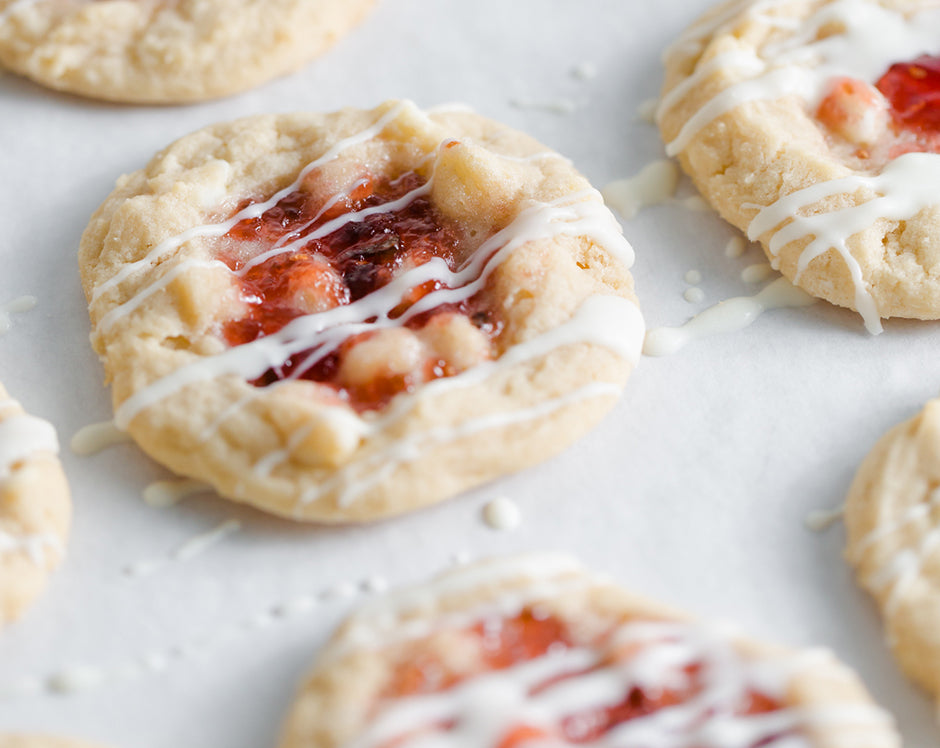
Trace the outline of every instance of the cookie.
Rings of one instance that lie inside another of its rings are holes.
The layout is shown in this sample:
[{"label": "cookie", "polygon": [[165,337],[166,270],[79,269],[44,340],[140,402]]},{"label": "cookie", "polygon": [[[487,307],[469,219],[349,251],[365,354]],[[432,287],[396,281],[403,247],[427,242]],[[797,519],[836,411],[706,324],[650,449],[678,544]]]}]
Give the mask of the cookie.
[{"label": "cookie", "polygon": [[100,99],[125,102],[154,103],[189,102],[235,94],[295,70],[322,53],[368,13],[375,0],[0,0],[0,64],[51,88]]},{"label": "cookie", "polygon": [[625,592],[561,555],[531,555],[491,560],[449,572],[430,583],[373,600],[351,617],[328,642],[285,722],[280,748],[311,748],[434,745],[465,746],[576,745],[788,747],[899,746],[890,716],[873,705],[855,675],[825,652],[793,652],[746,641],[726,631]]},{"label": "cookie", "polygon": [[759,241],[775,269],[813,295],[859,312],[870,332],[880,332],[882,317],[940,318],[940,155],[940,71],[936,40],[940,34],[940,4],[932,0],[736,0],[721,5],[696,23],[665,53],[665,82],[657,119],[669,154],[676,156],[702,193],[725,219]]},{"label": "cookie", "polygon": [[112,384],[116,420],[146,452],[178,473],[211,483],[221,494],[291,518],[325,521],[359,521],[405,512],[548,458],[583,434],[613,405],[639,355],[644,327],[632,290],[632,250],[597,191],[562,158],[525,135],[459,107],[423,112],[408,102],[388,102],[373,110],[254,117],[201,130],[174,143],[140,172],[125,176],[93,217],[81,241],[80,266],[93,326],[92,341]]},{"label": "cookie", "polygon": [[34,735],[0,735],[0,748],[101,748],[93,744],[68,738]]},{"label": "cookie", "polygon": [[877,601],[884,619],[889,645],[904,672],[940,700],[940,400],[931,400],[917,416],[891,429],[876,445],[862,463],[850,489],[845,510],[847,533],[846,557],[856,570],[858,581]]},{"label": "cookie", "polygon": [[55,429],[48,422],[25,413],[17,402],[9,398],[5,390],[0,385],[0,625],[17,618],[42,589],[48,572],[57,566],[63,556],[71,513],[68,485],[57,457],[58,445]]}]

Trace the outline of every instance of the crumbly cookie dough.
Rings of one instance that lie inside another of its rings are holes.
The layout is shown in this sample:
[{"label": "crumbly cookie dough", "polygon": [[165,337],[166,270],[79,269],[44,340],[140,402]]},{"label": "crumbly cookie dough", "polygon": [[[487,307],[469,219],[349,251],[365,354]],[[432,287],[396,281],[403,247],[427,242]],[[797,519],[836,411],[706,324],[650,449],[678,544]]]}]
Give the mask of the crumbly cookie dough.
[{"label": "crumbly cookie dough", "polygon": [[166,103],[195,101],[238,93],[295,70],[322,53],[369,12],[375,0],[0,0],[0,64],[51,88],[100,99],[126,102]]},{"label": "crumbly cookie dough", "polygon": [[872,704],[856,676],[825,652],[791,652],[748,641],[631,594],[593,576],[567,557],[547,554],[496,559],[450,571],[426,585],[397,591],[364,605],[333,635],[301,690],[284,726],[280,748],[411,746],[438,739],[452,746],[502,746],[524,739],[559,745],[581,744],[785,746],[789,747],[900,746],[890,717]]},{"label": "crumbly cookie dough", "polygon": [[881,317],[940,318],[940,165],[938,129],[904,118],[886,92],[901,73],[892,65],[908,62],[910,86],[926,72],[915,65],[920,55],[935,54],[940,24],[940,5],[934,0],[735,0],[722,4],[687,30],[665,53],[666,77],[657,119],[670,156],[675,154],[698,188],[725,219],[761,242],[774,267],[809,293],[861,313],[870,332],[881,331]]},{"label": "crumbly cookie dough", "polygon": [[644,328],[631,286],[632,250],[597,192],[562,158],[526,136],[459,107],[425,113],[409,102],[388,102],[373,110],[256,117],[204,129],[173,144],[140,171],[125,177],[93,217],[81,241],[80,266],[93,326],[92,340],[112,383],[116,418],[146,452],[179,473],[209,482],[224,495],[284,516],[319,521],[360,521],[405,512],[548,458],[586,432],[613,405],[639,355]]},{"label": "crumbly cookie dough", "polygon": [[845,510],[848,537],[846,557],[855,569],[859,582],[878,602],[884,619],[888,643],[904,671],[940,701],[940,400],[931,400],[917,416],[895,427],[882,437],[863,462],[851,486]]},{"label": "crumbly cookie dough", "polygon": [[57,566],[63,555],[69,526],[71,510],[68,485],[56,455],[58,447],[54,428],[47,422],[26,414],[17,402],[11,399],[0,384],[0,625],[16,619],[43,588],[48,573]]}]

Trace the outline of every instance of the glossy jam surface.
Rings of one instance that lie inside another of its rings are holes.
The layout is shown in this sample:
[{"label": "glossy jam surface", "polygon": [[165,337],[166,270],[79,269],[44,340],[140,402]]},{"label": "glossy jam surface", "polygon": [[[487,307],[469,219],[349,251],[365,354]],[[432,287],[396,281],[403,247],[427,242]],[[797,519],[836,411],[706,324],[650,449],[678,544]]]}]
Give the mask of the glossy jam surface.
[{"label": "glossy jam surface", "polygon": [[[448,671],[432,653],[417,653],[397,669],[382,696],[383,700],[443,692],[476,676],[509,668],[578,645],[572,632],[557,618],[526,610],[517,617],[479,624],[464,633],[477,638],[477,667],[457,674]],[[573,711],[560,717],[552,727],[520,723],[509,728],[492,748],[515,748],[531,741],[547,741],[556,745],[580,745],[596,741],[619,725],[698,698],[709,686],[710,675],[701,664],[692,664],[682,670],[683,676],[674,687],[651,689],[636,687],[627,689],[618,703],[587,710]],[[643,644],[619,648],[603,640],[593,644],[602,654],[600,662],[589,669],[565,674],[536,685],[529,692],[534,695],[546,688],[584,676],[618,662],[626,662],[643,653]],[[764,694],[750,690],[740,702],[733,705],[733,714],[741,716],[762,714],[782,710],[783,704]],[[416,737],[448,732],[458,727],[454,720],[434,723],[384,744],[383,748],[401,745]],[[768,737],[764,735],[757,742],[740,744],[742,748],[759,748],[787,735],[790,731]]]},{"label": "glossy jam surface", "polygon": [[911,62],[893,64],[877,83],[876,87],[886,98],[890,105],[891,114],[896,127],[924,135],[935,135],[940,133],[940,56],[924,55]]},{"label": "glossy jam surface", "polygon": [[[229,231],[220,257],[237,275],[247,314],[224,324],[222,335],[234,347],[277,332],[295,319],[359,301],[390,283],[398,275],[440,257],[452,271],[459,267],[464,249],[458,228],[445,221],[421,189],[424,179],[412,171],[393,180],[364,176],[347,193],[324,200],[300,189],[286,196],[260,216],[240,221]],[[413,366],[385,369],[375,364],[373,373],[351,378],[343,373],[351,350],[383,333],[366,330],[346,338],[339,345],[311,347],[252,382],[261,387],[286,378],[303,378],[333,387],[339,395],[359,411],[381,408],[396,394],[412,390],[423,382],[457,373],[459,367],[431,347],[414,354]],[[400,326],[418,334],[435,319],[439,323],[454,315],[464,315],[483,336],[492,340],[502,327],[477,297],[412,314]],[[433,278],[407,290],[387,317],[396,320],[427,294],[448,286]],[[362,322],[373,323],[376,317],[365,317]]]}]

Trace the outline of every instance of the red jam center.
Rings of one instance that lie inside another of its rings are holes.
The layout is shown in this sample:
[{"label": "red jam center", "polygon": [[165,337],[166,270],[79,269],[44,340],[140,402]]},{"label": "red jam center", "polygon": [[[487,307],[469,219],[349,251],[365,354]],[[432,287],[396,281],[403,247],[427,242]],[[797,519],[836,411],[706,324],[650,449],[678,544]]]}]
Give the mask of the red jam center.
[{"label": "red jam center", "polygon": [[[296,318],[356,302],[390,283],[397,275],[439,257],[453,270],[459,265],[460,238],[458,230],[443,219],[426,195],[415,196],[399,208],[356,216],[348,215],[392,202],[421,187],[424,180],[412,171],[392,181],[367,177],[335,204],[326,204],[300,189],[286,196],[258,217],[240,221],[227,233],[228,249],[219,256],[233,271],[240,271],[241,298],[248,305],[248,314],[225,324],[222,333],[229,345],[240,345],[277,332]],[[374,335],[367,331],[346,339],[338,349],[320,352],[316,346],[291,357],[283,365],[270,369],[252,383],[261,387],[286,378],[302,378],[328,385],[359,411],[380,408],[399,392],[409,391],[422,382],[456,373],[448,361],[433,356],[423,361],[416,371],[373,375],[367,383],[341,384],[337,376],[345,356],[352,347]],[[476,296],[456,304],[441,305],[410,317],[402,326],[418,331],[439,314],[464,314],[491,340],[502,328]],[[387,316],[395,320],[426,295],[445,286],[433,279],[411,289]],[[293,248],[252,266],[249,258],[287,244]],[[319,236],[331,220],[338,224],[332,232]]]},{"label": "red jam center", "polygon": [[[476,675],[504,669],[574,646],[574,638],[563,622],[551,616],[541,616],[529,609],[516,617],[500,621],[498,626],[478,624],[467,632],[479,638],[480,670],[458,674],[447,672],[438,659],[429,653],[416,656],[398,668],[382,697],[388,699],[444,691]],[[520,723],[509,729],[494,748],[515,748],[529,741],[541,739],[575,745],[596,741],[618,725],[691,700],[706,690],[708,675],[700,663],[685,668],[685,684],[682,688],[649,690],[632,687],[617,704],[564,715],[552,729]],[[734,714],[742,716],[759,714],[781,710],[783,704],[766,695],[751,689],[739,703],[732,705]],[[636,649],[626,654],[611,653],[605,661],[586,671],[561,675],[532,688],[533,695],[560,682],[581,676],[636,654]],[[448,731],[457,726],[452,722],[442,722],[422,729],[421,734]],[[747,748],[759,748],[791,732],[787,731],[769,737],[764,734]],[[394,748],[416,734],[396,737],[383,748]]]},{"label": "red jam center", "polygon": [[877,83],[876,86],[890,103],[892,117],[896,127],[912,131],[919,134],[932,134],[940,132],[940,57],[924,55],[911,62],[893,64]]}]

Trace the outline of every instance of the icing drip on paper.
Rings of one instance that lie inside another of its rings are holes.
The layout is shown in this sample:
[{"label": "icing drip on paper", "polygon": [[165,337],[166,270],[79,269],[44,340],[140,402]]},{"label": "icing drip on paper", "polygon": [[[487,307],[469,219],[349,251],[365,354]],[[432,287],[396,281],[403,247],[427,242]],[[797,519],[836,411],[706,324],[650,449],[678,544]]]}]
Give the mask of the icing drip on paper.
[{"label": "icing drip on paper", "polygon": [[525,110],[536,110],[558,115],[567,115],[575,112],[579,108],[576,102],[567,98],[562,98],[551,100],[541,100],[522,98],[512,98],[509,103],[515,108]]},{"label": "icing drip on paper", "polygon": [[816,532],[823,532],[843,519],[845,511],[844,505],[834,510],[821,510],[810,512],[806,517],[804,521],[805,526],[810,530]]},{"label": "icing drip on paper", "polygon": [[780,278],[766,286],[763,290],[754,296],[732,298],[724,301],[700,313],[680,327],[663,327],[650,330],[646,336],[643,353],[648,356],[663,356],[677,352],[691,342],[712,335],[740,330],[750,325],[764,312],[771,309],[808,306],[814,303],[815,299],[793,285],[786,278]]},{"label": "icing drip on paper", "polygon": [[37,303],[37,299],[32,296],[23,296],[1,305],[0,303],[0,335],[6,333],[12,325],[11,315],[28,311],[35,307]]},{"label": "icing drip on paper", "polygon": [[145,503],[152,507],[160,509],[172,507],[189,497],[213,491],[211,486],[201,481],[185,478],[181,479],[156,481],[146,486],[143,492],[143,499]]},{"label": "icing drip on paper", "polygon": [[484,521],[490,528],[500,531],[508,531],[518,527],[522,519],[521,512],[517,504],[507,497],[498,497],[485,504],[482,513]]},{"label": "icing drip on paper", "polygon": [[238,642],[248,633],[269,627],[280,621],[284,622],[310,615],[323,605],[380,590],[385,582],[380,577],[369,577],[360,583],[344,582],[319,592],[297,594],[285,600],[268,606],[226,625],[193,637],[187,642],[148,652],[109,665],[99,666],[82,663],[68,665],[44,676],[25,677],[15,681],[0,684],[0,699],[6,700],[51,694],[70,696],[98,689],[137,681],[160,674],[173,666],[178,666],[192,660],[206,660],[215,652]]},{"label": "icing drip on paper", "polygon": [[642,208],[665,203],[673,199],[679,184],[679,169],[672,160],[659,160],[649,164],[632,177],[614,182],[606,186],[602,191],[605,202],[627,220],[634,218]]},{"label": "icing drip on paper", "polygon": [[[718,93],[688,119],[674,140],[667,145],[668,155],[682,152],[701,131],[719,117],[748,102],[776,100],[792,94],[803,99],[810,111],[815,111],[832,79],[843,77],[875,82],[892,63],[909,58],[912,51],[933,51],[940,36],[940,8],[927,8],[906,16],[870,0],[838,0],[823,5],[806,19],[770,16],[767,12],[787,8],[789,0],[769,0],[761,2],[734,4],[716,18],[692,28],[674,49],[701,48],[702,39],[730,28],[740,14],[791,32],[784,40],[766,44],[759,51],[731,50],[712,57],[661,100],[659,118],[718,70],[734,71],[744,78]],[[940,155],[921,153],[898,157],[877,176],[851,176],[818,184],[784,197],[760,211],[747,230],[750,239],[766,236],[775,269],[778,252],[789,243],[809,238],[811,243],[801,252],[796,280],[812,260],[833,248],[848,266],[855,288],[855,304],[870,333],[881,332],[880,315],[857,261],[846,244],[850,238],[880,220],[905,221],[936,202]],[[808,216],[804,212],[826,197],[861,191],[875,194],[860,205]]]},{"label": "icing drip on paper", "polygon": [[75,433],[70,442],[70,447],[74,453],[80,456],[90,456],[116,445],[132,441],[130,435],[116,427],[113,420],[90,424]]},{"label": "icing drip on paper", "polygon": [[159,570],[174,562],[186,562],[200,555],[229,536],[241,529],[241,523],[233,519],[229,519],[211,530],[193,537],[178,546],[175,550],[163,557],[139,561],[125,567],[124,572],[127,576],[134,577],[146,576]]}]

